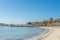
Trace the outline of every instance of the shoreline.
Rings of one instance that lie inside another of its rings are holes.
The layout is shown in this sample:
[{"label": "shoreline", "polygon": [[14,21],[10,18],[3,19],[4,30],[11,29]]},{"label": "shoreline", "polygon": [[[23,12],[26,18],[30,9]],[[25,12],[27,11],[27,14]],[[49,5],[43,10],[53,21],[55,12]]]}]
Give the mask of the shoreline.
[{"label": "shoreline", "polygon": [[[50,32],[50,29],[47,28],[46,27],[35,27],[35,28],[44,28],[45,30],[44,32],[42,32],[42,34],[39,34],[40,35],[34,36],[35,37],[27,38],[25,40],[38,40],[39,38],[42,39],[42,36],[44,36],[46,33]],[[47,30],[46,30],[47,29]]]},{"label": "shoreline", "polygon": [[42,40],[49,36],[53,31],[54,29],[51,27],[39,27],[42,28],[49,29],[49,31],[44,33],[42,33],[42,35],[35,40]]},{"label": "shoreline", "polygon": [[53,27],[43,27],[41,28],[46,28],[50,30],[49,32],[42,35],[41,38],[39,37],[35,40],[60,40],[60,26],[55,26]]},{"label": "shoreline", "polygon": [[[45,29],[49,29],[49,31],[48,32],[44,32],[41,34],[37,36],[31,37],[31,38],[28,38],[24,40],[55,40],[55,33],[57,36],[58,34],[60,34],[59,30],[60,30],[60,26],[53,26],[53,27],[38,27],[38,28],[45,28]],[[59,38],[60,38],[60,35],[59,35]],[[57,32],[58,34],[56,34]],[[56,40],[58,40],[58,38]],[[58,31],[58,32],[57,31]],[[59,32],[59,33],[58,32]],[[53,38],[53,39],[52,38]]]}]

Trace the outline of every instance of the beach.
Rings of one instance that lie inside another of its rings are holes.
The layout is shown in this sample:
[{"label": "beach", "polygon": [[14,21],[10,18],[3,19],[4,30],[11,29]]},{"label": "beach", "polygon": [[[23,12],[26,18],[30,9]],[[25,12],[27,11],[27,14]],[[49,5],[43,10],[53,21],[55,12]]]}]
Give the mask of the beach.
[{"label": "beach", "polygon": [[44,35],[40,37],[42,38],[39,37],[35,40],[60,40],[60,27],[56,26],[54,27],[43,27],[41,28],[46,28],[50,30],[48,33],[42,34]]},{"label": "beach", "polygon": [[56,26],[52,27],[38,27],[41,28],[49,29],[49,31],[45,33],[45,32],[38,36],[37,36],[30,38],[24,39],[27,40],[60,40],[60,27]]}]

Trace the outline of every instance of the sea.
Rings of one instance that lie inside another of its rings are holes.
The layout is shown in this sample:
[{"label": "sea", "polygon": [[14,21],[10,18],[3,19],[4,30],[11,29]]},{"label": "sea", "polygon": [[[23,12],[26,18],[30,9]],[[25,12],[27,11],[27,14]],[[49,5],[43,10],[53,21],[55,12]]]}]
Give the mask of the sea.
[{"label": "sea", "polygon": [[4,26],[0,26],[0,40],[24,40],[28,38],[32,38],[32,37],[40,35],[45,31],[47,32],[48,30],[44,28],[40,28],[32,27],[12,27]]}]

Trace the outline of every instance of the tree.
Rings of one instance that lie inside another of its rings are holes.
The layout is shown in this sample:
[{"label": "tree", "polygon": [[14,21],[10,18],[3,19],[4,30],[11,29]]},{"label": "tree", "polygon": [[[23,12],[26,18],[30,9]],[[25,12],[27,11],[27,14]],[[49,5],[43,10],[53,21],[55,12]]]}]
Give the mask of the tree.
[{"label": "tree", "polygon": [[60,22],[60,18],[58,18],[54,21],[56,22]]},{"label": "tree", "polygon": [[43,22],[44,26],[47,26],[49,22],[48,20],[44,20]]},{"label": "tree", "polygon": [[52,16],[49,20],[49,23],[52,24],[53,23],[53,19]]},{"label": "tree", "polygon": [[52,21],[53,21],[53,20],[52,16],[49,20]]},{"label": "tree", "polygon": [[27,25],[31,25],[31,22],[28,22]]}]

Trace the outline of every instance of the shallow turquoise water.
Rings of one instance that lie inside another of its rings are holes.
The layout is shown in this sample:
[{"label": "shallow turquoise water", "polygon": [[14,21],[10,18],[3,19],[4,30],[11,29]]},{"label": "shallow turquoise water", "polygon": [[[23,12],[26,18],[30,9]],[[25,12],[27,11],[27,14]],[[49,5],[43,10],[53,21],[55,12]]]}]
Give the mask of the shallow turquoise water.
[{"label": "shallow turquoise water", "polygon": [[40,35],[42,32],[46,31],[46,29],[38,28],[26,27],[5,27],[7,26],[3,27],[1,25],[0,30],[0,40],[25,40],[23,39],[28,38]]}]

